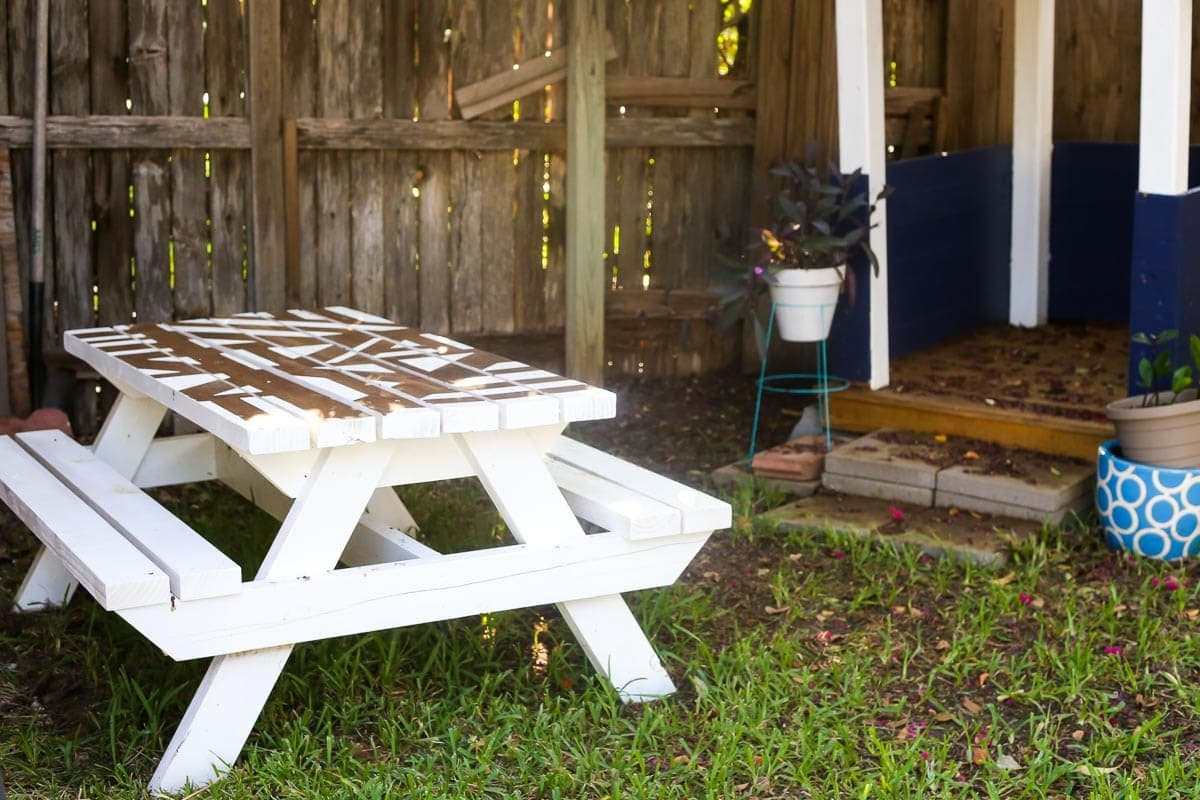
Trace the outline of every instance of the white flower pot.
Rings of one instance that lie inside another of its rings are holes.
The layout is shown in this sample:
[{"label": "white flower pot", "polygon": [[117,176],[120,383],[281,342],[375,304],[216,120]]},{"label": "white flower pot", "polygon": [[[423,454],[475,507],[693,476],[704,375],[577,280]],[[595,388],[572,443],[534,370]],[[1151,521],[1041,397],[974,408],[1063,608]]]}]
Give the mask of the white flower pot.
[{"label": "white flower pot", "polygon": [[776,307],[775,326],[783,340],[795,342],[821,341],[828,337],[845,270],[845,265],[839,267],[815,269],[784,269],[775,274],[769,286],[770,293]]}]

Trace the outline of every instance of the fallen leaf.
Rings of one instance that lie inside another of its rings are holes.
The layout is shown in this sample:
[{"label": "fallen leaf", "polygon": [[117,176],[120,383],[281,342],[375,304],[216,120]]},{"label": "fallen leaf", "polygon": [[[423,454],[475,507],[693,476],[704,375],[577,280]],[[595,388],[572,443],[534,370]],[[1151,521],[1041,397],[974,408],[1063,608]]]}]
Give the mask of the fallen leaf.
[{"label": "fallen leaf", "polygon": [[1063,472],[1055,467],[1051,466],[1049,470],[1052,475],[1056,477],[1061,477]]},{"label": "fallen leaf", "polygon": [[984,401],[988,406],[994,406],[996,405],[996,401],[994,399],[990,398],[985,398]]},{"label": "fallen leaf", "polygon": [[906,606],[900,605],[896,605],[892,607],[892,612],[899,615],[901,614],[905,614],[908,610]]},{"label": "fallen leaf", "polygon": [[720,577],[719,573],[710,570],[703,573],[703,577],[706,579],[714,581],[714,582],[719,581]]},{"label": "fallen leaf", "polygon": [[988,753],[985,747],[974,745],[972,748],[972,763],[976,765],[986,764],[989,759]]},{"label": "fallen leaf", "polygon": [[735,791],[740,792],[744,791],[749,788],[750,784],[748,783],[743,783],[735,785],[734,788]]},{"label": "fallen leaf", "polygon": [[963,707],[969,714],[977,714],[983,711],[983,707],[968,698],[964,698],[962,702]]},{"label": "fallen leaf", "polygon": [[1045,600],[1039,597],[1035,597],[1031,602],[1031,606],[1036,609],[1042,609],[1045,605]]},{"label": "fallen leaf", "polygon": [[981,688],[985,686],[990,676],[990,672],[985,671],[980,673],[977,681],[977,685]]},{"label": "fallen leaf", "polygon": [[672,765],[687,765],[690,761],[690,757],[686,754],[681,754],[676,756],[672,760]]},{"label": "fallen leaf", "polygon": [[1076,767],[1076,771],[1088,777],[1096,777],[1103,775],[1110,774],[1117,771],[1119,767],[1097,767],[1086,764],[1081,764]]},{"label": "fallen leaf", "polygon": [[1020,765],[1011,755],[1003,754],[996,759],[995,764],[998,768],[1005,770],[1013,770],[1020,769]]},{"label": "fallen leaf", "polygon": [[971,517],[977,520],[982,520],[982,514],[979,513],[974,511],[970,511],[972,512],[969,512]]},{"label": "fallen leaf", "polygon": [[951,646],[947,640],[943,639],[939,640],[935,646],[935,650],[939,651],[948,650]]},{"label": "fallen leaf", "polygon": [[945,443],[947,440],[947,436],[944,434],[938,434],[934,436],[935,441],[941,443]]},{"label": "fallen leaf", "polygon": [[961,513],[959,509],[955,507],[951,507],[948,512],[948,516],[952,516],[951,517],[959,515]]},{"label": "fallen leaf", "polygon": [[954,719],[954,715],[950,712],[941,712],[933,716],[934,721],[941,722],[946,722],[950,721]]},{"label": "fallen leaf", "polygon": [[756,572],[756,577],[765,577],[770,574],[772,570],[768,567],[759,568]]},{"label": "fallen leaf", "polygon": [[1011,571],[1000,578],[993,579],[992,581],[993,585],[1002,586],[1009,584],[1015,577],[1015,572]]},{"label": "fallen leaf", "polygon": [[980,457],[978,453],[972,450],[968,450],[964,455],[964,458],[971,460],[978,460]]},{"label": "fallen leaf", "polygon": [[1082,741],[1085,736],[1085,731],[1078,729],[1073,731],[1070,737],[1076,741]]},{"label": "fallen leaf", "polygon": [[803,553],[794,553],[788,555],[788,559],[793,562],[798,561],[803,559],[804,555]]},{"label": "fallen leaf", "polygon": [[1188,609],[1184,612],[1189,620],[1196,620],[1200,615],[1200,609]]},{"label": "fallen leaf", "polygon": [[775,607],[768,605],[764,607],[764,612],[768,615],[775,615],[785,613],[791,610],[791,606]]}]

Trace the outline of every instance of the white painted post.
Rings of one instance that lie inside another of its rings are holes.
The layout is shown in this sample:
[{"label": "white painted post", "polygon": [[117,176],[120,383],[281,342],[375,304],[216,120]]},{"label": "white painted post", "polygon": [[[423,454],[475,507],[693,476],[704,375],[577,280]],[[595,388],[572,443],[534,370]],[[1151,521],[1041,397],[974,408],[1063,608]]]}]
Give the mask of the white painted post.
[{"label": "white painted post", "polygon": [[1012,212],[1009,320],[1012,325],[1032,327],[1046,323],[1048,294],[1050,190],[1052,141],[1054,32],[1055,0],[1017,0],[1015,4]]},{"label": "white painted post", "polygon": [[1174,196],[1187,191],[1190,99],[1192,21],[1192,0],[1143,0],[1139,153],[1139,192]]},{"label": "white painted post", "polygon": [[[836,44],[837,56],[840,170],[847,172],[862,167],[868,176],[870,197],[875,197],[886,183],[886,145],[884,133],[884,85],[882,11],[882,0],[836,0]],[[873,220],[878,224],[870,233],[871,246],[879,259],[879,276],[871,275],[869,316],[870,334],[870,388],[881,388],[889,383],[887,224],[887,202],[882,201]]]}]

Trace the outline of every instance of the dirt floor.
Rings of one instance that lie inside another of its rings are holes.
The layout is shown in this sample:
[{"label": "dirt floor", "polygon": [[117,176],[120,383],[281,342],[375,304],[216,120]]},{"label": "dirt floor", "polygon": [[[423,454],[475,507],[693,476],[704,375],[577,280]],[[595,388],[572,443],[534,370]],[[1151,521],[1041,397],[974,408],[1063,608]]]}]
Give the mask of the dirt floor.
[{"label": "dirt floor", "polygon": [[1093,323],[1052,323],[1039,328],[1022,328],[1006,325],[994,325],[893,361],[891,365],[891,385],[882,391],[985,404],[992,407],[1090,421],[1105,421],[1104,408],[1108,402],[1125,395],[1129,336],[1128,326]]}]

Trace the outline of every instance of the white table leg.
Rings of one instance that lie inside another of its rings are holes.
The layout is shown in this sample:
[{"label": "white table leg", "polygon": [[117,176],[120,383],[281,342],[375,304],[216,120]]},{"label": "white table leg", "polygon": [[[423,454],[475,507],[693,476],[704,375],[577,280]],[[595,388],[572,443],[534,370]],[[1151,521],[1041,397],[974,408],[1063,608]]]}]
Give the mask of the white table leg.
[{"label": "white table leg", "polygon": [[[145,455],[166,411],[165,407],[146,397],[121,394],[118,398],[95,440],[93,447],[95,453],[124,477],[132,478]],[[15,596],[14,611],[29,611],[64,605],[73,594],[78,585],[57,555],[44,546],[39,551]]]},{"label": "white table leg", "polygon": [[[241,750],[291,651],[292,645],[215,657],[149,784],[150,791],[177,792],[190,783],[196,787],[207,783],[229,768]],[[394,443],[384,441],[368,447],[324,450],[310,478],[292,506],[255,579],[259,580],[296,577],[332,569],[377,485],[394,449]]]},{"label": "white table leg", "polygon": [[[458,437],[462,449],[517,540],[527,544],[548,546],[586,536],[545,466],[541,450],[522,430],[463,434]],[[660,697],[675,691],[675,687],[648,640],[619,594],[557,604],[568,625],[579,641],[594,668],[607,677],[624,701],[640,701]]]}]

